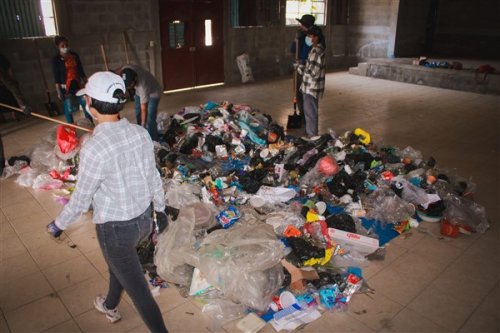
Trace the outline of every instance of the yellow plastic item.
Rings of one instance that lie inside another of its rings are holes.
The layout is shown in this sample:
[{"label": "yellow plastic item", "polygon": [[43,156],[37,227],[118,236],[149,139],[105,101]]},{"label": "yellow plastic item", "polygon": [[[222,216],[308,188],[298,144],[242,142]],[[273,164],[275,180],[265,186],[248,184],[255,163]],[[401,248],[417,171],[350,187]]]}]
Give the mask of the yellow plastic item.
[{"label": "yellow plastic item", "polygon": [[320,215],[318,214],[313,210],[309,210],[306,215],[306,222],[308,223],[317,222],[315,221],[320,221]]},{"label": "yellow plastic item", "polygon": [[308,260],[303,263],[306,266],[311,266],[319,264],[320,265],[325,265],[330,261],[333,254],[334,248],[329,248],[325,250],[325,256],[322,258],[312,258]]},{"label": "yellow plastic item", "polygon": [[371,137],[369,133],[360,128],[356,128],[354,131],[354,134],[360,137],[359,141],[365,145],[366,145],[370,144],[371,140]]}]

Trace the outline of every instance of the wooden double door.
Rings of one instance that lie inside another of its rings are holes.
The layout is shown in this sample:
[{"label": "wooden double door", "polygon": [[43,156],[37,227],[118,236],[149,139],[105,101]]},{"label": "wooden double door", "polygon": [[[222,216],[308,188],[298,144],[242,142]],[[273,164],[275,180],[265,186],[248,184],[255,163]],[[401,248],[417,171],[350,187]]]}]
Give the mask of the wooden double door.
[{"label": "wooden double door", "polygon": [[224,82],[223,41],[223,0],[159,0],[160,6],[160,18],[163,78],[165,89],[171,90]]}]

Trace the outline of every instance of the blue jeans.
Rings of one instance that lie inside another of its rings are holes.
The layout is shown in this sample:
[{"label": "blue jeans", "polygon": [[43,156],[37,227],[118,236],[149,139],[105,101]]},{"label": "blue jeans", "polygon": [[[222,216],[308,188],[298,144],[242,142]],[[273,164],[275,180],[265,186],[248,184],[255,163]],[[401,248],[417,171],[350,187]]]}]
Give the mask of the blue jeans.
[{"label": "blue jeans", "polygon": [[[151,137],[153,141],[158,141],[159,137],[158,137],[156,117],[157,117],[157,110],[160,98],[150,98],[148,103],[147,110],[146,128]],[[134,98],[135,104],[135,112],[137,124],[141,125],[141,104],[140,97],[136,95]]]},{"label": "blue jeans", "polygon": [[108,222],[96,225],[96,230],[99,243],[105,259],[108,265],[110,277],[109,282],[109,288],[105,303],[106,309],[114,309],[118,304],[124,289],[128,293],[141,317],[151,332],[167,332],[160,310],[151,293],[145,278],[144,274],[136,249],[140,242],[147,238],[151,234],[153,227],[153,222],[151,216],[151,208],[148,208],[145,212],[137,217],[127,221]]},{"label": "blue jeans", "polygon": [[78,111],[78,105],[82,106],[83,111],[86,118],[90,120],[92,123],[92,117],[85,111],[86,103],[83,97],[84,96],[78,96],[66,94],[66,92],[63,88],[62,93],[63,91],[64,101],[64,111],[65,117],[67,122],[72,124],[74,122],[72,114]]}]

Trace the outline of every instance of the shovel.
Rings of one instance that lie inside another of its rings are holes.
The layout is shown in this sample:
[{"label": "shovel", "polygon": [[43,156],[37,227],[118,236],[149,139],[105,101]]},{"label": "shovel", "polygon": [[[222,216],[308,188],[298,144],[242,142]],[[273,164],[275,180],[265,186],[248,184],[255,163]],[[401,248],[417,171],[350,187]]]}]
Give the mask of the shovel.
[{"label": "shovel", "polygon": [[[294,68],[293,87],[293,114],[288,116],[287,129],[292,129],[301,128],[302,122],[301,117],[297,112],[297,73],[298,75],[297,70],[298,69]],[[298,40],[296,37],[295,42],[295,61],[299,60],[298,59]]]},{"label": "shovel", "polygon": [[44,84],[45,90],[46,88],[47,101],[44,105],[46,109],[49,116],[52,117],[62,114],[59,109],[58,105],[54,102],[51,100],[51,96],[46,78],[44,74],[42,65],[41,61],[40,52],[36,39],[34,39],[35,48],[36,50],[38,63],[40,71]]}]

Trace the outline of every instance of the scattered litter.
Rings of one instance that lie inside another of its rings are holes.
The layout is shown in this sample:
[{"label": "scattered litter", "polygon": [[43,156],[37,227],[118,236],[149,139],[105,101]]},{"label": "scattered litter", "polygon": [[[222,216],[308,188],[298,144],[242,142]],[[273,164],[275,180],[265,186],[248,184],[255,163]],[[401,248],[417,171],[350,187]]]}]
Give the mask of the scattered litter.
[{"label": "scattered litter", "polygon": [[[174,283],[184,295],[201,299],[204,310],[219,328],[227,321],[243,318],[236,325],[242,332],[255,333],[269,322],[276,331],[291,330],[317,319],[326,311],[345,311],[354,294],[374,293],[363,278],[362,269],[375,260],[383,260],[388,249],[384,246],[396,237],[409,238],[417,231],[445,241],[473,233],[484,233],[489,227],[484,207],[472,200],[476,184],[439,167],[435,158],[425,159],[421,152],[411,147],[403,148],[376,144],[368,131],[360,128],[338,135],[332,130],[316,138],[304,139],[291,136],[269,116],[247,105],[209,102],[203,105],[185,107],[173,116],[163,113],[158,114],[158,129],[162,139],[154,144],[158,169],[163,179],[169,226],[158,235],[155,231],[137,250],[155,296]],[[16,181],[19,185],[40,190],[52,190],[54,199],[62,205],[68,202],[78,176],[79,150],[89,137],[60,126],[40,142],[29,155],[9,159],[8,175],[19,175]],[[237,60],[245,80],[253,80],[246,56]],[[439,235],[428,230],[429,223],[440,223]],[[354,313],[361,315],[368,313],[363,310]]]}]

